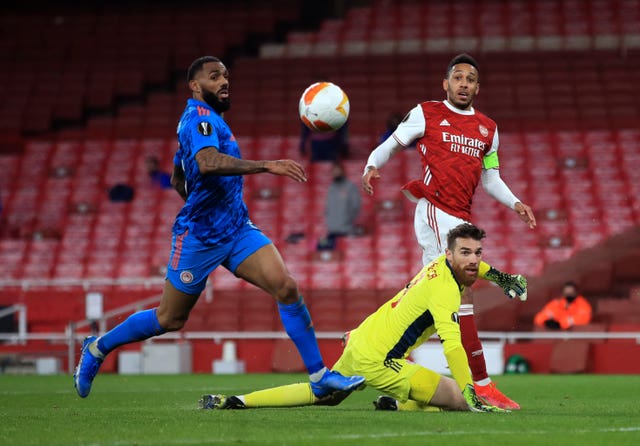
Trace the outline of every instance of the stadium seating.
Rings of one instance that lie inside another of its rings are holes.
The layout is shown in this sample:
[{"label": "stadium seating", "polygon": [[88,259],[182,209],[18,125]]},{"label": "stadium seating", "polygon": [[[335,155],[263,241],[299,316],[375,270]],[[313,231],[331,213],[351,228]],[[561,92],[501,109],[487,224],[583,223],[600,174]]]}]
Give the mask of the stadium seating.
[{"label": "stadium seating", "polygon": [[[485,257],[501,268],[539,276],[558,264],[640,223],[640,133],[637,129],[640,109],[627,90],[629,73],[638,71],[639,2],[588,0],[581,9],[572,1],[526,2],[420,2],[379,2],[349,10],[343,18],[324,20],[317,31],[288,33],[285,44],[262,46],[263,58],[244,56],[231,59],[234,109],[227,116],[246,158],[299,158],[297,100],[306,85],[321,78],[333,80],[346,90],[352,103],[349,129],[352,158],[345,163],[346,174],[358,184],[364,159],[375,144],[388,112],[405,112],[423,99],[441,97],[442,72],[452,53],[465,50],[477,55],[483,69],[478,108],[497,120],[501,133],[501,173],[516,194],[536,209],[540,228],[529,232],[514,215],[479,190],[474,202],[473,215],[490,234]],[[171,223],[182,202],[174,192],[154,189],[146,177],[144,159],[155,154],[169,170],[175,146],[175,123],[188,96],[181,73],[194,57],[206,52],[223,55],[255,34],[272,34],[279,20],[295,20],[299,2],[279,0],[285,15],[276,15],[270,7],[247,8],[244,1],[225,6],[225,11],[187,12],[165,4],[125,11],[108,7],[100,13],[66,11],[66,15],[7,13],[0,20],[9,38],[0,48],[2,92],[0,144],[13,145],[13,134],[29,135],[21,153],[0,154],[3,219],[0,242],[3,288],[17,281],[160,278],[168,256]],[[319,330],[348,329],[415,274],[421,260],[413,235],[413,206],[401,194],[398,186],[421,173],[412,148],[395,156],[385,168],[373,197],[363,196],[363,236],[340,239],[337,250],[326,259],[315,252],[316,241],[326,233],[323,221],[324,199],[330,177],[327,164],[306,165],[310,181],[303,186],[271,175],[246,177],[246,200],[253,218],[277,244],[307,299]],[[222,330],[275,330],[281,328],[271,300],[254,296],[251,287],[222,269],[212,275],[213,288],[228,297],[200,305],[189,327]],[[625,299],[610,297],[597,304],[602,323],[637,322],[635,307]],[[631,283],[636,278],[630,260],[616,261],[606,277],[581,277],[592,290],[602,293],[616,275]],[[135,199],[129,203],[110,203],[105,190],[120,181],[135,187]],[[59,315],[35,312],[30,319],[36,332],[63,328]],[[60,307],[67,317],[82,318],[81,303]],[[510,327],[523,316],[507,311],[500,327]],[[43,75],[33,73],[34,59],[48,68]],[[287,241],[291,234],[304,235],[297,243]],[[20,291],[11,296],[33,302]]]},{"label": "stadium seating", "polygon": [[[167,262],[168,231],[182,202],[174,192],[155,189],[147,180],[144,170],[144,158],[151,154],[158,156],[166,167],[170,165],[171,139],[150,141],[130,140],[29,143],[23,156],[2,157],[4,165],[14,167],[17,188],[6,188],[13,179],[11,173],[5,184],[6,232],[18,237],[3,240],[1,254],[9,277],[16,279],[134,277],[147,274]],[[539,208],[540,229],[525,232],[520,221],[480,191],[472,209],[475,217],[499,243],[487,247],[486,257],[504,269],[517,269],[537,276],[551,263],[565,260],[577,251],[588,248],[638,223],[640,205],[636,196],[624,193],[635,188],[634,172],[638,167],[638,131],[626,130],[615,131],[595,130],[590,132],[564,131],[503,135],[503,175],[519,196]],[[413,177],[416,154],[408,149],[394,157],[377,184],[375,197],[363,196],[365,218],[370,231],[366,236],[342,239],[338,247],[341,257],[328,261],[311,259],[317,239],[324,235],[323,224],[324,194],[329,176],[326,164],[310,166],[309,185],[303,186],[271,176],[248,178],[246,199],[253,217],[280,246],[303,288],[395,288],[415,272],[420,257],[413,240],[412,206],[400,193],[399,186]],[[253,152],[261,146],[273,157],[296,157],[296,138],[278,140],[245,138],[243,142]],[[114,203],[109,201],[105,188],[117,181],[135,184],[136,194],[132,203]],[[234,277],[215,274],[213,281],[220,289],[235,289],[242,286]],[[362,160],[347,162],[346,170],[353,181],[359,181]],[[573,166],[561,162],[573,153],[582,156],[585,165]],[[296,245],[285,241],[292,233],[302,233],[306,237]],[[57,178],[55,171],[64,166],[71,174]],[[77,203],[87,203],[88,212],[77,212]],[[605,157],[594,146],[608,148],[609,156]],[[301,200],[306,206],[289,206],[294,200]],[[612,195],[625,196],[624,200],[612,199]],[[617,269],[629,263],[620,260]],[[518,251],[508,247],[519,243]],[[127,158],[136,162],[127,166]]]},{"label": "stadium seating", "polygon": [[371,5],[350,9],[343,18],[323,21],[318,31],[290,33],[285,44],[272,44],[263,49],[262,55],[273,57],[329,56],[363,54],[410,54],[422,52],[450,52],[461,51],[486,52],[504,50],[531,51],[608,49],[629,45],[637,45],[638,5],[636,1],[605,2],[598,0],[585,1],[580,3],[560,0],[540,2],[463,1],[451,2],[421,2],[413,0],[393,1],[376,0]]},{"label": "stadium seating", "polygon": [[[211,8],[185,8],[180,4],[149,2],[131,2],[125,9],[116,4],[106,4],[92,9],[91,5],[53,8],[46,4],[36,13],[9,10],[3,12],[0,23],[9,40],[0,47],[0,58],[3,62],[3,88],[4,101],[0,109],[1,127],[4,132],[42,133],[51,131],[59,123],[82,123],[88,112],[99,110],[111,113],[114,106],[123,99],[143,100],[149,91],[170,85],[176,72],[183,73],[194,58],[204,54],[222,55],[231,48],[240,46],[252,36],[273,34],[277,23],[295,20],[299,11],[298,1],[278,0],[268,5],[256,2],[241,1],[219,8],[212,2]],[[121,135],[138,134],[142,113],[123,114],[115,120],[97,118],[89,123],[86,133],[108,137],[114,131]],[[149,120],[144,124],[146,132],[168,135],[165,123],[152,112]],[[35,64],[48,67],[35,74]]]}]

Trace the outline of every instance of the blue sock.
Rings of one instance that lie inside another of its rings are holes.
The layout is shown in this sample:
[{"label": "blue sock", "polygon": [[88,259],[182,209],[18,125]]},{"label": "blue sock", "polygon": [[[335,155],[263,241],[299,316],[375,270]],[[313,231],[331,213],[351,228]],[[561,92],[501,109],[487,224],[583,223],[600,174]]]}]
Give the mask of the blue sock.
[{"label": "blue sock", "polygon": [[310,375],[317,372],[324,367],[323,359],[320,353],[310,315],[302,297],[297,302],[289,305],[278,303],[278,307],[282,323],[287,333],[296,346]]},{"label": "blue sock", "polygon": [[102,336],[98,339],[97,346],[99,351],[106,355],[119,346],[130,343],[147,339],[164,333],[165,331],[160,325],[156,315],[156,309],[151,309],[138,312],[131,315],[124,321]]}]

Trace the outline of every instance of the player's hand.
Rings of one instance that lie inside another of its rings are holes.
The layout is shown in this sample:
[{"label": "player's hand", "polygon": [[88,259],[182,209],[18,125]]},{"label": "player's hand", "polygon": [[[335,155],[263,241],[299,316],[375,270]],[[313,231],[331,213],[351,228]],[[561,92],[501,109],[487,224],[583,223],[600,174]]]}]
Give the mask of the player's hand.
[{"label": "player's hand", "polygon": [[367,172],[363,175],[362,180],[362,186],[366,193],[373,196],[373,187],[371,183],[371,179],[379,179],[380,175],[378,169],[371,166],[367,168]]},{"label": "player's hand", "polygon": [[489,412],[506,413],[511,411],[504,409],[494,406],[486,404],[478,397],[472,384],[467,384],[467,386],[463,389],[462,394],[466,401],[469,408],[472,412]]},{"label": "player's hand", "polygon": [[514,275],[501,272],[495,268],[491,267],[485,276],[485,278],[497,284],[504,292],[508,297],[512,299],[516,297],[521,301],[527,301],[527,279],[523,276],[519,274]]},{"label": "player's hand", "polygon": [[286,176],[300,182],[306,182],[307,180],[306,174],[304,168],[298,163],[289,159],[283,159],[285,160],[266,161],[265,166],[267,172],[277,175]]},{"label": "player's hand", "polygon": [[518,214],[521,220],[526,223],[529,227],[531,229],[535,228],[536,224],[536,220],[531,207],[521,202],[515,203],[514,209]]}]

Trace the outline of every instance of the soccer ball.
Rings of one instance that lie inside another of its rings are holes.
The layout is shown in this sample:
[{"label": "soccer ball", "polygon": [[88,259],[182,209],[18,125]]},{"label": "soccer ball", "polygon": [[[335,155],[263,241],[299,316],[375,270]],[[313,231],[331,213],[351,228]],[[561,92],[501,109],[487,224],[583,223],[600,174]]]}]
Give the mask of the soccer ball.
[{"label": "soccer ball", "polygon": [[323,132],[328,132],[337,130],[345,124],[348,118],[350,109],[350,105],[348,97],[340,87],[330,82],[318,82],[309,86],[303,93],[299,102],[299,114],[302,121],[307,127],[314,131]]}]

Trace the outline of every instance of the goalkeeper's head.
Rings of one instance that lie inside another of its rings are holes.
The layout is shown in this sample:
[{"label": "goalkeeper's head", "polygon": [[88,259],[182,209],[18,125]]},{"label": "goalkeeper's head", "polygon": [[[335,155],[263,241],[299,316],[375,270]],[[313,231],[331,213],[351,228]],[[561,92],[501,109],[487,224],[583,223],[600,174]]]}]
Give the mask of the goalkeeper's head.
[{"label": "goalkeeper's head", "polygon": [[452,251],[455,247],[457,237],[458,238],[469,238],[478,241],[480,241],[486,237],[486,232],[472,224],[468,223],[462,223],[449,231],[447,238],[447,248]]},{"label": "goalkeeper's head", "polygon": [[463,223],[450,230],[447,237],[446,259],[458,283],[468,287],[473,284],[478,277],[479,267],[482,256],[482,244],[481,240],[486,236],[485,231],[469,223]]}]

